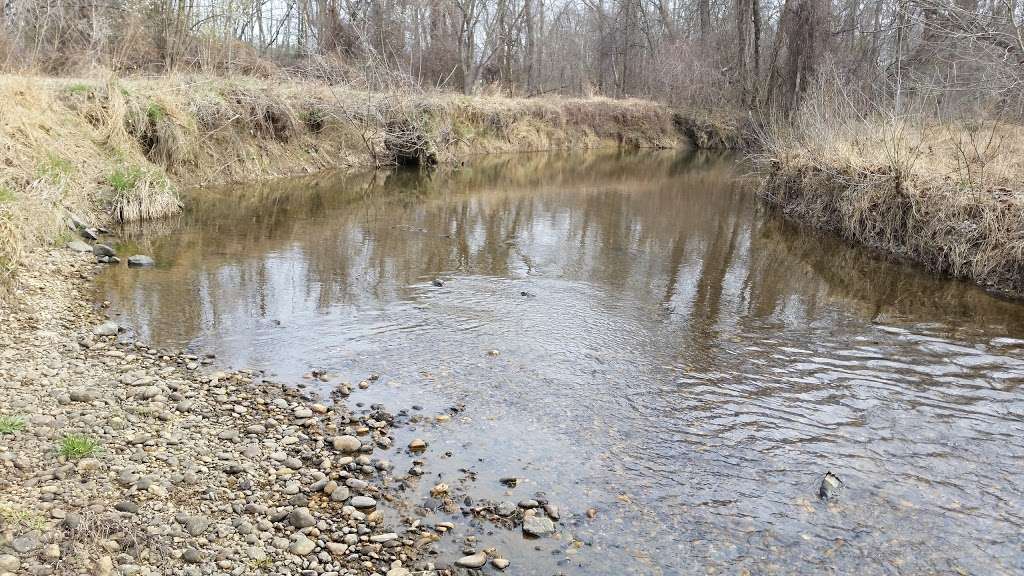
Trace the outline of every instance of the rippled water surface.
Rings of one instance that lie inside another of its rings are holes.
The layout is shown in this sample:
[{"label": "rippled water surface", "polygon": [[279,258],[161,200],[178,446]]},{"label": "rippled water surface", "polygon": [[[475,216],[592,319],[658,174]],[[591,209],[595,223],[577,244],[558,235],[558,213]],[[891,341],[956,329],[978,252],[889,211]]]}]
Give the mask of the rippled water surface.
[{"label": "rippled water surface", "polygon": [[[143,340],[161,346],[213,352],[227,366],[264,368],[278,380],[300,382],[312,368],[331,374],[323,390],[378,374],[381,378],[351,400],[435,414],[460,403],[466,406],[451,422],[399,430],[399,444],[416,435],[429,440],[426,488],[439,478],[475,496],[517,501],[541,491],[562,508],[561,538],[526,541],[516,532],[456,518],[458,535],[474,534],[512,559],[511,574],[1019,574],[1024,572],[1024,402],[1024,305],[999,300],[963,283],[943,280],[791,225],[758,210],[753,193],[735,178],[742,170],[731,158],[665,152],[527,155],[478,160],[454,172],[332,176],[196,192],[180,219],[125,233],[125,252],[151,253],[160,264],[153,270],[112,269],[100,279],[101,294]],[[846,482],[839,501],[829,504],[817,500],[817,485],[827,469]],[[507,475],[528,479],[511,491],[497,481]],[[400,470],[409,457],[393,455]]]}]

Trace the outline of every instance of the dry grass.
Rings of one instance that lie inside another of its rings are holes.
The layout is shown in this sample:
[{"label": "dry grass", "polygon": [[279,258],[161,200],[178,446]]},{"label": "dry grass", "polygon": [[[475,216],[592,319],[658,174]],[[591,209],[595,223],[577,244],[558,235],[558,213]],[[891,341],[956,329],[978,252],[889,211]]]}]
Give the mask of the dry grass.
[{"label": "dry grass", "polygon": [[841,121],[812,109],[804,112],[795,129],[771,129],[762,136],[764,177],[760,193],[765,200],[797,220],[821,228],[833,230],[850,239],[894,255],[921,263],[932,270],[972,280],[982,285],[1021,296],[1024,288],[1024,127],[999,123],[912,123],[881,118],[857,118]]},{"label": "dry grass", "polygon": [[469,154],[608,146],[662,147],[675,145],[678,135],[668,108],[639,100],[540,98],[529,100],[419,92],[376,93],[320,82],[271,82],[251,77],[229,78],[174,76],[143,79],[92,78],[70,79],[0,76],[0,229],[0,288],[9,286],[26,250],[69,238],[68,213],[98,224],[110,219],[128,221],[159,218],[180,210],[179,187],[231,181],[255,180],[356,165],[450,162]]}]

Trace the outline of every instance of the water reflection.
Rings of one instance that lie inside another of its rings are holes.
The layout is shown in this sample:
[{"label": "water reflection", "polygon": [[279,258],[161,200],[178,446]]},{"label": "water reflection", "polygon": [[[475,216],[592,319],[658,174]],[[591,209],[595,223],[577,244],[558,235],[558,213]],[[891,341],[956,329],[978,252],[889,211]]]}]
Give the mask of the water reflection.
[{"label": "water reflection", "polygon": [[[491,535],[505,551],[523,549],[516,565],[526,573],[594,574],[739,572],[776,573],[914,573],[927,572],[1012,573],[1021,569],[1023,406],[1016,393],[1024,374],[1017,337],[1024,335],[1024,310],[963,283],[945,281],[759,213],[731,158],[701,154],[599,153],[490,158],[453,171],[326,176],[198,192],[185,215],[160,227],[124,231],[128,251],[150,253],[160,262],[158,270],[113,269],[101,279],[101,292],[145,340],[161,345],[214,350],[227,365],[264,367],[289,380],[316,366],[356,377],[379,372],[385,384],[364,397],[397,405],[466,402],[469,416],[448,429],[416,431],[457,454],[437,475],[469,466],[479,472],[478,489],[501,498],[500,476],[524,474],[575,514],[565,525],[586,546],[578,550],[562,542],[542,542],[552,555],[536,555],[512,534]],[[846,479],[850,490],[838,506],[816,502],[814,482],[829,467]],[[601,511],[593,521],[578,514],[591,506]]]}]

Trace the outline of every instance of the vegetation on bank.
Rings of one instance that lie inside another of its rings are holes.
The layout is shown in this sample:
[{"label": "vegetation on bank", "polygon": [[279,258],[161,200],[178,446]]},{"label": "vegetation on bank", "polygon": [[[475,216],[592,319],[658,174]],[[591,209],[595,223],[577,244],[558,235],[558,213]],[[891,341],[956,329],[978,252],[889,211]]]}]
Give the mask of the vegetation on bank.
[{"label": "vegetation on bank", "polygon": [[12,277],[26,248],[70,240],[66,217],[70,212],[89,222],[128,221],[161,217],[179,210],[179,187],[230,181],[245,181],[332,168],[452,162],[469,154],[610,146],[664,147],[677,145],[679,133],[668,107],[641,100],[549,97],[532,98],[478,97],[409,89],[386,92],[370,92],[308,80],[271,84],[259,79],[170,76],[152,79],[75,80],[51,78],[9,77],[0,78],[0,140],[6,160],[0,168],[0,284]]},{"label": "vegetation on bank", "polygon": [[792,125],[772,128],[761,135],[759,159],[762,175],[760,197],[798,222],[836,232],[848,239],[939,272],[966,279],[1015,296],[1024,296],[1024,128],[1016,124],[997,122],[942,122],[875,116],[837,116],[836,107],[806,108]]}]

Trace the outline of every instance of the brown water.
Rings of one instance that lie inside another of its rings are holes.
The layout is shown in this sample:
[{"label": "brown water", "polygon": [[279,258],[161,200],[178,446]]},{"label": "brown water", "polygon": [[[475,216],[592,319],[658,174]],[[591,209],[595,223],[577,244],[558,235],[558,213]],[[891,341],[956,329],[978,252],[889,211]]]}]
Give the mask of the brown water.
[{"label": "brown water", "polygon": [[[963,283],[943,280],[791,225],[758,210],[752,192],[737,183],[738,166],[729,157],[660,153],[514,156],[481,160],[455,172],[323,177],[199,192],[179,220],[125,233],[134,239],[124,250],[154,254],[160,266],[152,270],[112,269],[100,279],[101,293],[143,340],[162,346],[215,352],[226,366],[265,368],[279,380],[303,382],[301,375],[316,367],[337,375],[326,387],[379,374],[381,379],[351,401],[433,414],[461,402],[466,408],[449,423],[399,429],[398,446],[419,435],[431,443],[423,488],[409,497],[420,502],[437,477],[476,496],[518,501],[540,490],[563,508],[562,538],[526,541],[516,532],[437,513],[427,521],[456,520],[458,535],[475,534],[512,560],[511,574],[923,574],[1008,574],[1024,572],[1024,393],[1024,305],[999,300]],[[816,487],[826,469],[839,474],[846,486],[837,504],[819,502]],[[507,496],[498,479],[507,475],[528,479]],[[444,560],[458,556],[456,540],[447,538]],[[393,454],[399,470],[408,468],[408,457]]]}]

